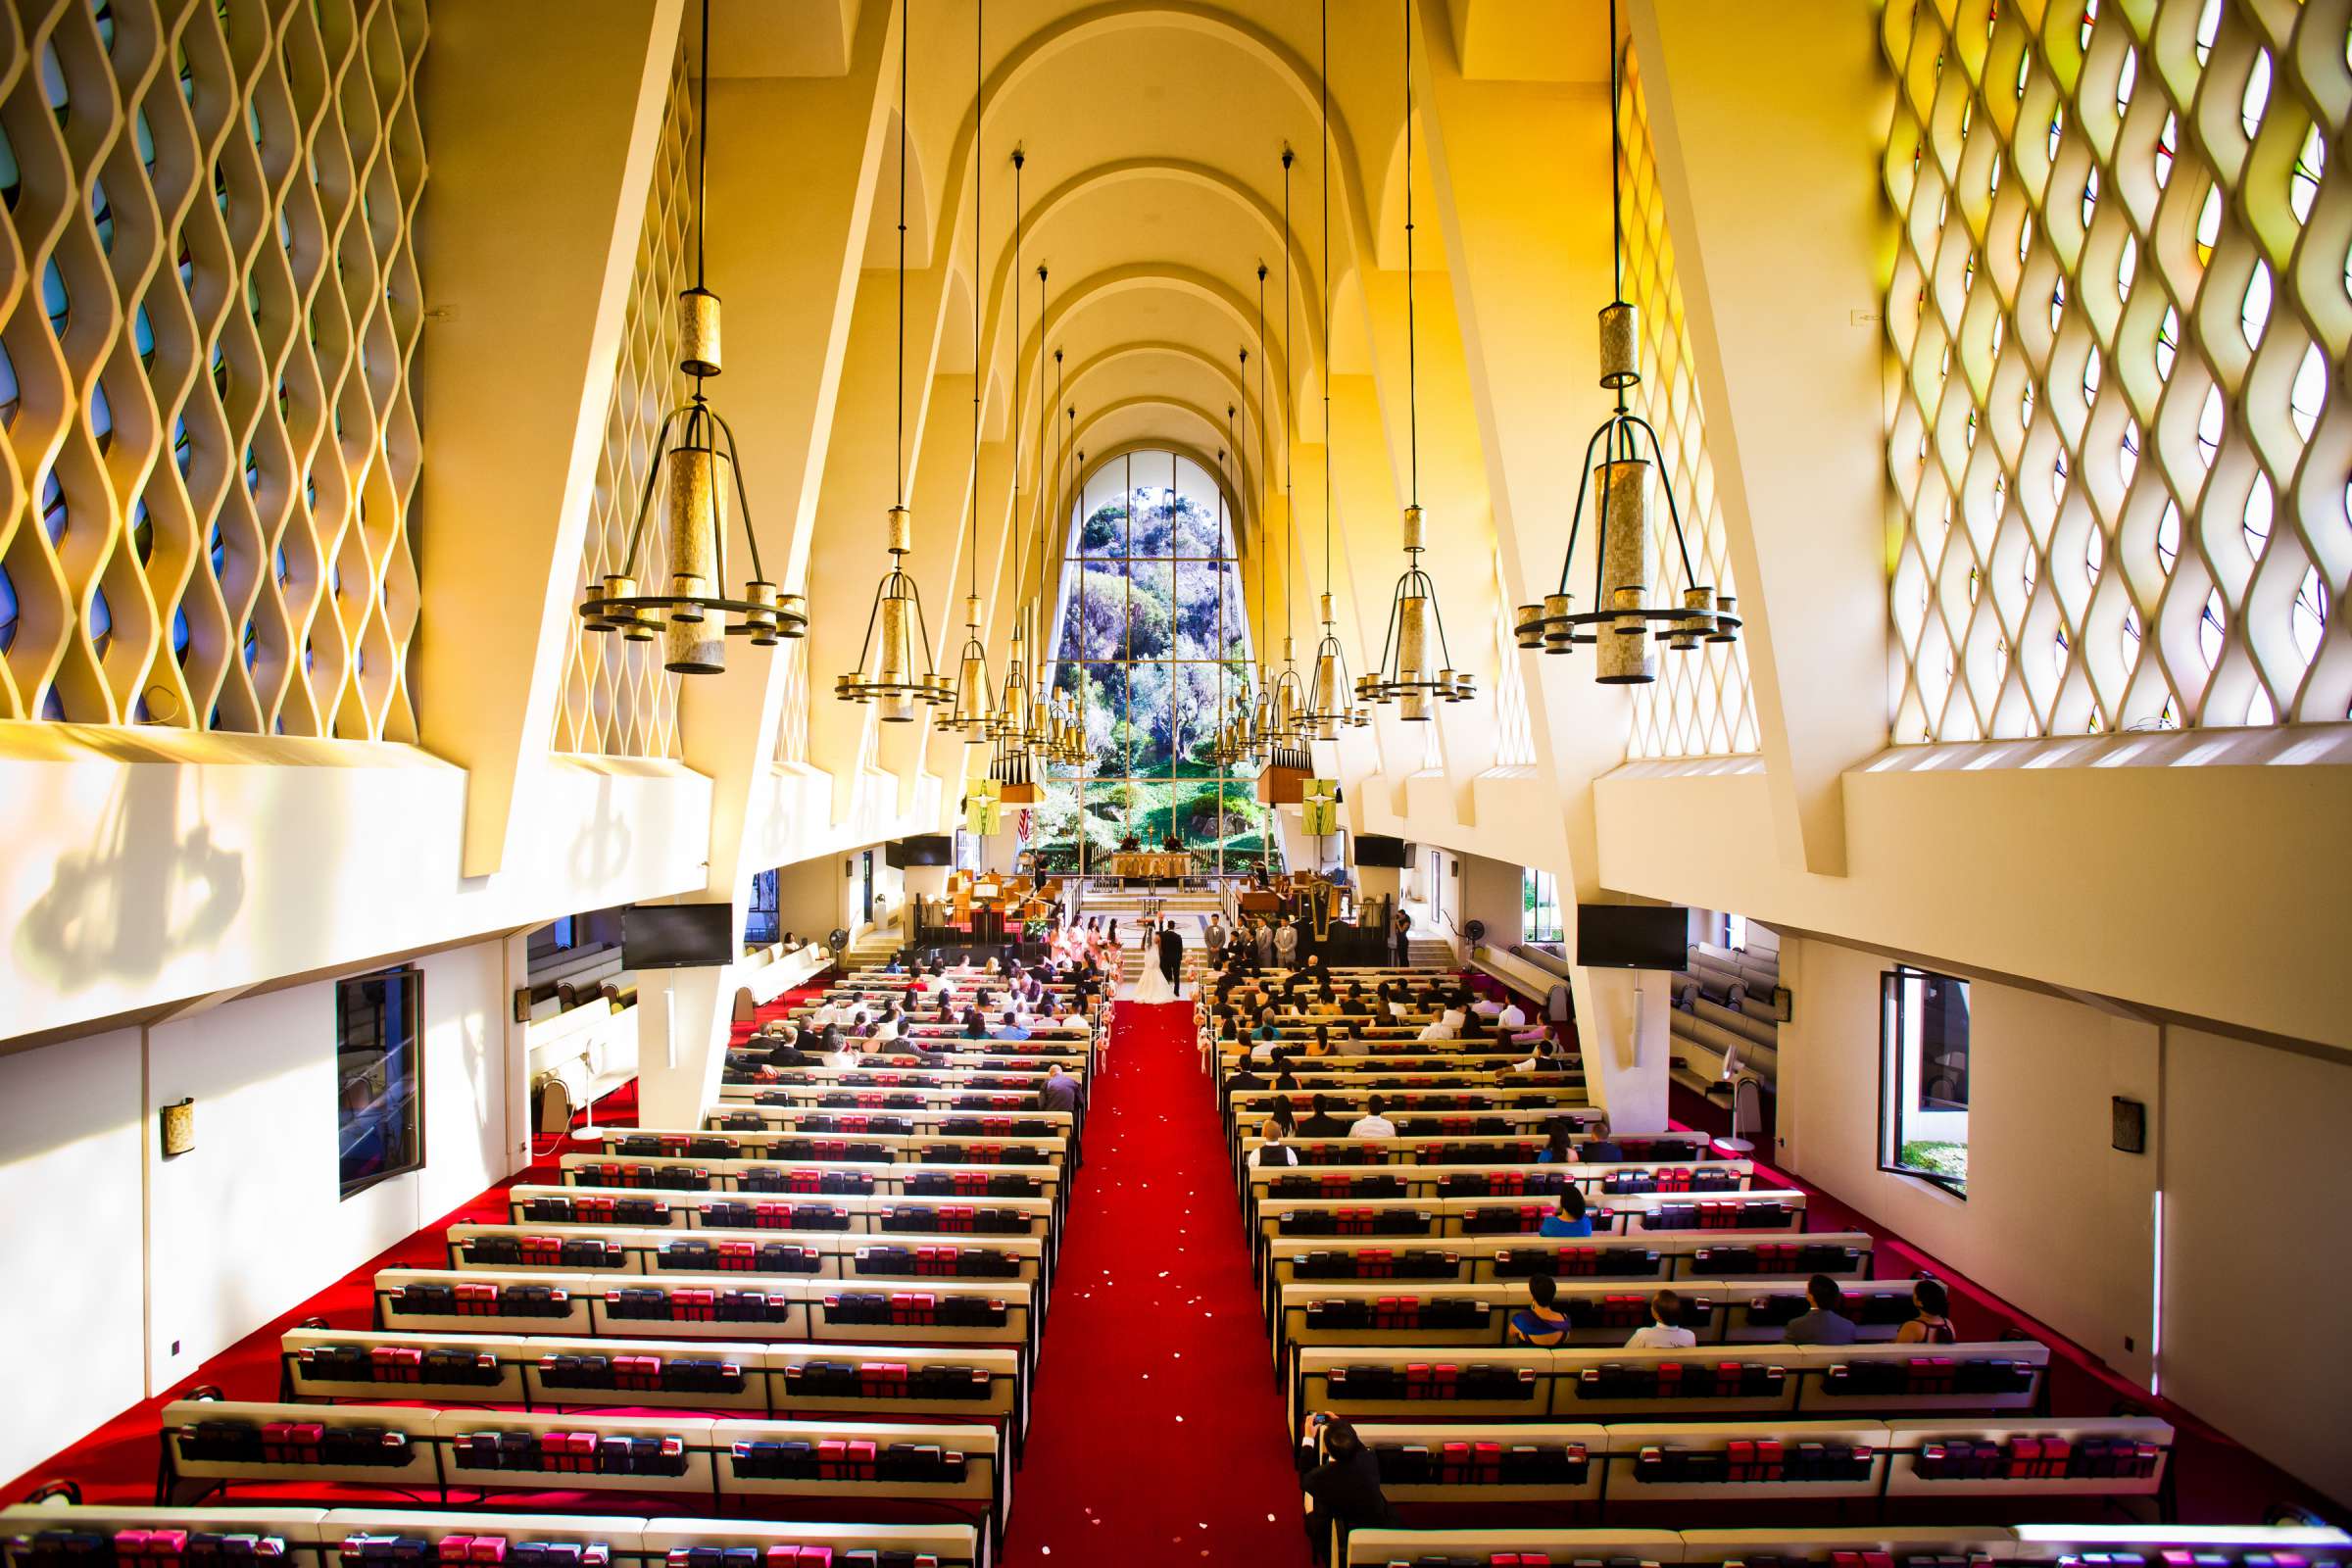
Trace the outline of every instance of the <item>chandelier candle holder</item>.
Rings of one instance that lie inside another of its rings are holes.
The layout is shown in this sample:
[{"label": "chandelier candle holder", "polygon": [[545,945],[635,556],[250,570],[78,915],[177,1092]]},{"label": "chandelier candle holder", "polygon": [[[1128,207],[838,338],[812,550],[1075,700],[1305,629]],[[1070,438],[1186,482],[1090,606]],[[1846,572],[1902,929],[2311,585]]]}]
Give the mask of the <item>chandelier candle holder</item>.
[{"label": "chandelier candle holder", "polygon": [[[1453,668],[1433,580],[1419,563],[1426,546],[1425,517],[1418,499],[1417,359],[1413,280],[1412,157],[1411,128],[1413,110],[1411,69],[1412,0],[1404,0],[1404,226],[1407,290],[1408,429],[1412,498],[1402,513],[1402,542],[1408,562],[1393,592],[1392,611],[1377,668],[1357,680],[1357,698],[1366,705],[1396,705],[1400,720],[1425,723],[1433,717],[1433,703],[1466,703],[1477,696],[1473,674]],[[1433,641],[1438,657],[1434,667],[1429,657]]]},{"label": "chandelier candle holder", "polygon": [[981,639],[981,599],[976,593],[965,598],[967,637],[958,659],[958,673],[955,688],[955,701],[949,712],[937,721],[944,729],[966,734],[975,741],[986,739],[993,721],[991,679],[984,646]]},{"label": "chandelier candle holder", "polygon": [[883,722],[908,722],[916,715],[917,706],[952,706],[956,698],[953,682],[933,669],[930,642],[915,581],[903,570],[905,559],[912,550],[912,519],[906,504],[905,386],[906,218],[908,103],[906,95],[908,28],[902,26],[899,202],[897,381],[897,501],[886,514],[886,549],[892,561],[877,588],[857,669],[836,677],[836,698],[875,706]]},{"label": "chandelier candle holder", "polygon": [[[703,226],[707,198],[709,0],[703,0],[704,66],[698,90],[695,282],[679,296],[679,370],[694,380],[689,402],[667,414],[660,426],[629,539],[622,572],[605,575],[577,609],[586,630],[620,633],[627,642],[664,641],[664,668],[683,675],[724,672],[726,636],[744,636],[762,649],[806,634],[808,619],[804,596],[784,593],[763,572],[733,430],[709,403],[704,383],[722,371],[720,298],[706,287]],[[640,593],[639,563],[656,488],[666,470],[668,480],[665,518],[668,527],[670,575],[666,594]],[[740,519],[753,572],[739,598],[726,597],[729,490]]]},{"label": "chandelier candle holder", "polygon": [[1336,741],[1342,728],[1358,728],[1370,723],[1367,711],[1351,703],[1352,686],[1348,674],[1343,647],[1337,634],[1333,595],[1327,591],[1320,596],[1321,618],[1324,630],[1314,661],[1314,675],[1306,717],[1314,739]]},{"label": "chandelier candle holder", "polygon": [[[1621,64],[1613,0],[1610,8],[1612,209],[1616,297],[1598,313],[1600,387],[1615,394],[1615,408],[1588,443],[1557,590],[1539,604],[1518,606],[1513,622],[1517,648],[1562,656],[1584,645],[1594,648],[1596,684],[1643,684],[1656,679],[1655,646],[1661,638],[1670,652],[1689,653],[1703,644],[1735,643],[1740,622],[1734,598],[1696,581],[1666,464],[1655,429],[1629,410],[1627,392],[1642,381],[1640,310],[1623,298],[1624,242],[1620,175]],[[1652,605],[1647,577],[1650,478],[1654,464],[1685,583],[1675,605]],[[1592,609],[1580,612],[1568,591],[1588,494],[1593,497],[1594,563]]]},{"label": "chandelier candle holder", "polygon": [[[904,506],[893,506],[887,515],[887,548],[893,563],[878,586],[857,671],[837,676],[835,695],[842,700],[874,705],[883,722],[910,722],[920,706],[953,705],[956,696],[951,680],[929,669],[929,638],[915,583],[903,569],[904,558],[912,551],[910,515]],[[916,669],[918,650],[925,668]]]},{"label": "chandelier candle holder", "polygon": [[[1403,514],[1403,540],[1410,564],[1394,590],[1391,615],[1383,645],[1381,669],[1358,678],[1357,699],[1365,704],[1396,705],[1402,721],[1425,722],[1433,717],[1433,703],[1462,703],[1476,697],[1474,674],[1453,669],[1433,581],[1418,563],[1426,544],[1423,514],[1419,506],[1409,506]],[[1434,663],[1430,657],[1433,645],[1438,656]]]}]

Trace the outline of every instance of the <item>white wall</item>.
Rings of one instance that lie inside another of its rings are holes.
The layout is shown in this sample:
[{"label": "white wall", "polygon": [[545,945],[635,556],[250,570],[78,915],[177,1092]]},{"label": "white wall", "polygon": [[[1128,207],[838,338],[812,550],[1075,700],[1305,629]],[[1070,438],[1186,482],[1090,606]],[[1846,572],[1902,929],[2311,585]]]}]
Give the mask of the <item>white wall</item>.
[{"label": "white wall", "polygon": [[1518,864],[1474,855],[1461,857],[1462,873],[1456,885],[1461,893],[1461,907],[1455,919],[1465,926],[1471,918],[1483,921],[1486,929],[1485,943],[1506,951],[1523,940],[1523,867]]},{"label": "white wall", "polygon": [[2352,1498],[2352,1346],[2344,1332],[2352,1291],[2352,1219],[2342,1201],[2344,1129],[2352,1120],[2352,1065],[2183,1028],[2165,1030],[2162,1148],[2166,1245],[2161,1392],[2335,1498]]},{"label": "white wall", "polygon": [[0,1254],[11,1289],[0,1293],[0,1342],[21,1348],[7,1382],[12,1418],[0,1424],[0,1481],[13,1477],[105,1419],[146,1396],[142,1262],[142,1162],[155,1123],[141,1114],[142,1054],[141,1032],[132,1028],[0,1057]]},{"label": "white wall", "polygon": [[[509,954],[519,945],[495,940],[419,958],[423,979],[425,1165],[341,1200],[337,1157],[334,984],[325,980],[241,1000],[166,1024],[57,1043],[0,1058],[0,1251],[12,1280],[53,1283],[0,1295],[0,1342],[81,1351],[70,1364],[40,1352],[27,1358],[27,1417],[0,1425],[0,1478],[20,1472],[137,1400],[186,1378],[199,1363],[518,1167],[508,1123],[520,1033],[511,1018]],[[196,1149],[168,1161],[161,1157],[155,1107],[182,1098],[194,1099]]]},{"label": "white wall", "polygon": [[1965,1201],[1923,1180],[1878,1170],[1880,978],[1891,959],[1818,940],[1789,939],[1783,950],[1783,975],[1796,999],[1793,1022],[1780,1026],[1779,1131],[1783,1156],[1801,1174],[2143,1382],[2146,1376],[2152,1298],[2151,1204],[2157,1177],[2156,1157],[2112,1152],[2110,1096],[2121,1094],[2155,1102],[2157,1029],[2071,1002],[1980,981],[1970,987],[1970,1183]]},{"label": "white wall", "polygon": [[[1790,1168],[2100,1356],[2125,1377],[2147,1384],[2156,1335],[2154,1194],[2166,1194],[2161,1394],[2334,1496],[2352,1495],[2352,1348],[2337,1331],[2352,1283],[2352,1219],[2331,1198],[2341,1184],[2340,1133],[2352,1116],[2352,1067],[2319,1056],[2128,1016],[2106,1008],[1981,980],[1971,983],[1970,1186],[1965,1202],[1921,1180],[1877,1170],[1880,976],[1892,960],[1839,945],[1785,936],[1782,972],[1794,997],[1794,1020],[1780,1027],[1779,1152]],[[2148,1153],[2133,1156],[2111,1149],[2113,1096],[2148,1105]],[[2292,1371],[2277,1355],[2282,1341],[2294,1347]]]}]

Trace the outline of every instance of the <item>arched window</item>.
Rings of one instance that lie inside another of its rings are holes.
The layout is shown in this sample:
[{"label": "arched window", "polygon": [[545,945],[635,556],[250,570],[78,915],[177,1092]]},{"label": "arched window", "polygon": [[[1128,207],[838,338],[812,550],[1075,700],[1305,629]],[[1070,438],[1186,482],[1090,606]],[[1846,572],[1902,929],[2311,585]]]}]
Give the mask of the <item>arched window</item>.
[{"label": "arched window", "polygon": [[1106,460],[1088,475],[1064,534],[1051,680],[1078,701],[1094,761],[1083,777],[1067,768],[1052,769],[1032,842],[1045,868],[1078,870],[1131,836],[1154,847],[1173,834],[1208,868],[1243,871],[1266,862],[1268,819],[1250,781],[1217,765],[1208,756],[1221,712],[1246,679],[1251,650],[1230,507],[1214,477],[1190,459],[1166,450],[1144,450]]}]

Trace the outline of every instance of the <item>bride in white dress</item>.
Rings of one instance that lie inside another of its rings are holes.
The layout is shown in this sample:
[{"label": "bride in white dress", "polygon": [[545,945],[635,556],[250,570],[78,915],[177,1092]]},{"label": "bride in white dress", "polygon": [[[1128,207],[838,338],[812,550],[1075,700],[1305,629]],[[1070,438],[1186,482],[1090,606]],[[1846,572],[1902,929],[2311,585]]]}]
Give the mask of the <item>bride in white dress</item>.
[{"label": "bride in white dress", "polygon": [[1158,1004],[1182,1002],[1180,983],[1165,972],[1162,956],[1162,946],[1174,948],[1180,973],[1181,944],[1172,927],[1152,934],[1148,927],[1143,947],[1144,963],[1132,1000],[1143,1004]]}]

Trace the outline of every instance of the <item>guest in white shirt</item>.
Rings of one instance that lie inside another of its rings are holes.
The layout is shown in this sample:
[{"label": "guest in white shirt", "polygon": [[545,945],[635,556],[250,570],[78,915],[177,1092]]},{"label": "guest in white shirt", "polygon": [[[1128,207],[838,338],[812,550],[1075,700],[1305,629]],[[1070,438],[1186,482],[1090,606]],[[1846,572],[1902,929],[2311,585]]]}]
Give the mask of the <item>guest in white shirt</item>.
[{"label": "guest in white shirt", "polygon": [[1513,1029],[1523,1027],[1528,1021],[1526,1013],[1515,999],[1509,999],[1494,1020],[1497,1029]]},{"label": "guest in white shirt", "polygon": [[1694,1348],[1696,1341],[1693,1331],[1677,1324],[1683,1303],[1679,1294],[1671,1290],[1660,1290],[1652,1299],[1653,1322],[1636,1331],[1627,1342],[1626,1348],[1650,1349],[1678,1349]]},{"label": "guest in white shirt", "polygon": [[1466,1016],[1459,1009],[1447,1008],[1438,1019],[1423,1027],[1417,1038],[1422,1041],[1446,1041],[1458,1039]]},{"label": "guest in white shirt", "polygon": [[1350,1138],[1391,1138],[1396,1135],[1396,1125],[1384,1114],[1385,1104],[1381,1098],[1375,1095],[1369,1102],[1368,1113],[1354,1122],[1348,1131]]},{"label": "guest in white shirt", "polygon": [[817,1006],[803,1017],[804,1028],[821,1032],[824,1028],[839,1021],[837,1012],[828,1002],[820,1001]]}]

